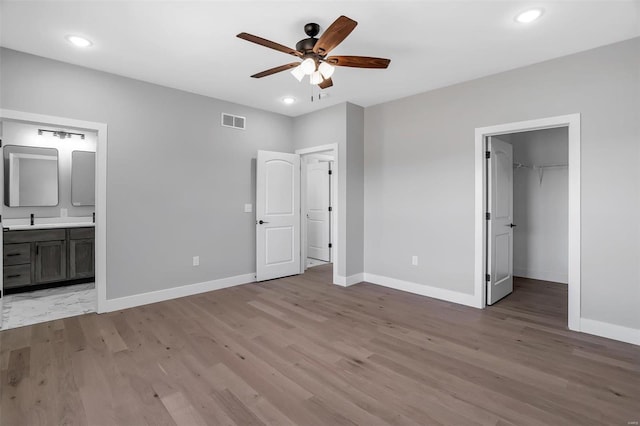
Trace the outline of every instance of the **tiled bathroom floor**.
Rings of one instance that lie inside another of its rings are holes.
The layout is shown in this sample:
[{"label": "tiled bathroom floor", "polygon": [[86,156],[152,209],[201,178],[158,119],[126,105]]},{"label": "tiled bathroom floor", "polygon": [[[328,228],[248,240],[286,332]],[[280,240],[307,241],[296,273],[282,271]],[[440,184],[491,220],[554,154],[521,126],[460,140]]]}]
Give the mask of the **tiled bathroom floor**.
[{"label": "tiled bathroom floor", "polygon": [[5,296],[2,309],[2,330],[34,324],[84,314],[96,311],[96,303],[97,297],[94,283],[89,283],[36,291]]}]

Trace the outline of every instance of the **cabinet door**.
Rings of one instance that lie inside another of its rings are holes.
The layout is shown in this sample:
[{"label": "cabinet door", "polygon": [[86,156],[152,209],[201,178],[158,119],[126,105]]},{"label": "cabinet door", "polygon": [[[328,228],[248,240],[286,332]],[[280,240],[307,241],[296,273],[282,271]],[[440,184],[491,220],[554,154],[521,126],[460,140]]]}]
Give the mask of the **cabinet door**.
[{"label": "cabinet door", "polygon": [[35,277],[35,281],[39,283],[46,282],[65,280],[67,276],[66,265],[66,241],[47,241],[45,242],[36,242],[36,254]]},{"label": "cabinet door", "polygon": [[75,279],[93,277],[94,275],[94,239],[78,239],[76,240],[70,240],[70,279]]}]

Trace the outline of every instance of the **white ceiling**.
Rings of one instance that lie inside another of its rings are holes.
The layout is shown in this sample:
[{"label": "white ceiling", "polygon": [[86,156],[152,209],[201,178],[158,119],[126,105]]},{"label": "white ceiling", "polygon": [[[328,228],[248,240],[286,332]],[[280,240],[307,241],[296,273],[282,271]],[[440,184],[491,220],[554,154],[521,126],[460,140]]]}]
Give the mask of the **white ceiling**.
[{"label": "white ceiling", "polygon": [[[9,48],[292,116],[298,115],[346,101],[368,106],[634,37],[640,36],[640,1],[534,1],[341,1],[253,1],[50,1],[2,1],[0,44]],[[311,88],[308,82],[298,83],[287,71],[262,79],[251,79],[250,74],[293,61],[291,56],[238,39],[235,35],[244,31],[293,47],[304,37],[303,24],[316,21],[323,30],[342,13],[359,22],[358,28],[331,54],[387,57],[392,60],[388,70],[336,69],[333,87],[326,90],[330,97],[311,103]],[[544,17],[526,26],[513,21],[516,13],[535,6],[545,8]],[[84,35],[95,43],[91,48],[82,50],[72,46],[63,38],[69,34]],[[294,105],[284,105],[280,100],[289,94],[298,100]]]}]

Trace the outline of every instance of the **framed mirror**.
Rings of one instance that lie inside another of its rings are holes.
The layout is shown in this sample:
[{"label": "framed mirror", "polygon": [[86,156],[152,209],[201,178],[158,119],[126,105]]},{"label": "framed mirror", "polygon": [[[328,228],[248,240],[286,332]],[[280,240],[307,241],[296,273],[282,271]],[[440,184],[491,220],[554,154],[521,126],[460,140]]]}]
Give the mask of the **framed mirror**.
[{"label": "framed mirror", "polygon": [[58,171],[58,150],[54,148],[48,148],[8,145],[3,148],[4,168],[4,177],[5,205],[9,207],[28,207],[57,206],[59,194]]},{"label": "framed mirror", "polygon": [[91,206],[95,205],[95,152],[81,151],[72,151],[71,195],[71,201],[73,206]]}]

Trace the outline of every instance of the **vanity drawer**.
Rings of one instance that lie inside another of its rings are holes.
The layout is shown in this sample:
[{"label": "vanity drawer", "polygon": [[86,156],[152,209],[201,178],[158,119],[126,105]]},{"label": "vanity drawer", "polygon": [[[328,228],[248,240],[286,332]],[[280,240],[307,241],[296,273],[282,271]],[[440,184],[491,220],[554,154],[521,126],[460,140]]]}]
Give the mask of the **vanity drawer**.
[{"label": "vanity drawer", "polygon": [[3,235],[3,240],[5,244],[16,243],[38,242],[45,241],[58,241],[66,239],[66,229],[50,229],[46,230],[24,230],[6,231]]},{"label": "vanity drawer", "polygon": [[31,262],[31,243],[22,243],[20,244],[5,244],[3,247],[3,258],[4,265],[13,265],[26,264]]},{"label": "vanity drawer", "polygon": [[31,264],[24,264],[26,265],[21,265],[5,266],[3,269],[3,283],[5,288],[15,287],[27,285],[31,284]]},{"label": "vanity drawer", "polygon": [[93,239],[95,236],[95,231],[94,227],[80,227],[78,228],[70,228],[69,231],[70,232],[69,237],[71,240],[82,239]]}]

